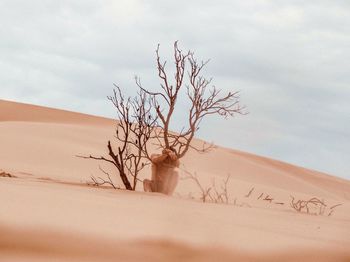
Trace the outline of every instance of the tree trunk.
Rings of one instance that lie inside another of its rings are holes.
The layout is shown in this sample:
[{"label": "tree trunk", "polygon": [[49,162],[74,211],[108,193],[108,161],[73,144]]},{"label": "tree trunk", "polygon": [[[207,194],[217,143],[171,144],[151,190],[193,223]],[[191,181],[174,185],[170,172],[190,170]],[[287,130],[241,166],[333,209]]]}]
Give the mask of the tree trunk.
[{"label": "tree trunk", "polygon": [[119,172],[120,174],[120,176],[124,185],[127,190],[133,190],[133,189],[125,173],[121,172]]}]

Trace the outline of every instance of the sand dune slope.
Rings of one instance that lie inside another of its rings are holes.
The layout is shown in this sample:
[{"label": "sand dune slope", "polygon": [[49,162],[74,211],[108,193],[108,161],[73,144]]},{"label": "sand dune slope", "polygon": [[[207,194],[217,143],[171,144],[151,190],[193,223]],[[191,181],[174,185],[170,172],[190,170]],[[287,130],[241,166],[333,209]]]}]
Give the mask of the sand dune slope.
[{"label": "sand dune slope", "polygon": [[95,125],[110,124],[112,120],[104,118],[93,116],[85,114],[72,112],[63,110],[59,110],[50,108],[33,105],[29,104],[19,103],[3,100],[0,99],[0,121],[17,121],[34,122],[57,123],[67,123],[82,124]]},{"label": "sand dune slope", "polygon": [[[208,187],[215,178],[217,186],[229,173],[230,177],[228,188],[229,205],[209,204],[198,201],[199,188],[190,180],[181,180],[174,197],[144,193],[139,186],[139,193],[93,187],[86,185],[92,175],[100,176],[99,164],[113,174],[113,167],[100,163],[75,157],[78,155],[106,155],[106,140],[113,138],[114,128],[113,120],[71,112],[0,100],[0,169],[15,177],[0,177],[0,261],[115,261],[115,256],[121,261],[180,261],[231,261],[235,259],[242,261],[306,261],[348,261],[350,241],[350,182],[345,180],[271,159],[220,147],[207,154],[200,155],[191,151],[182,162],[181,174],[184,178],[187,171],[197,174],[202,184]],[[289,205],[292,196],[299,199],[317,197],[324,200],[328,206],[341,204],[329,217],[327,213],[318,216],[297,213]],[[150,169],[145,169],[140,178],[148,177]],[[118,176],[113,176],[115,183],[121,185]]]}]

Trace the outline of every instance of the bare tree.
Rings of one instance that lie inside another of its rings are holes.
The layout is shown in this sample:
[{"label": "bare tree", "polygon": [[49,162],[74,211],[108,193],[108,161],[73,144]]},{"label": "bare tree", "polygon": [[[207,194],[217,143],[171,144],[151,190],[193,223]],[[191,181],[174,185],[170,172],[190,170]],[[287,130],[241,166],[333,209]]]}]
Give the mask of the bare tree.
[{"label": "bare tree", "polygon": [[[116,138],[120,145],[114,150],[109,140],[107,145],[109,158],[91,156],[83,157],[108,162],[115,166],[126,189],[135,190],[140,170],[152,161],[147,149],[149,143],[153,137],[160,148],[167,149],[175,152],[177,160],[181,158],[192,148],[200,152],[205,152],[213,146],[204,144],[201,148],[194,147],[191,142],[199,128],[201,122],[207,115],[218,115],[226,117],[236,114],[244,114],[243,109],[239,104],[239,92],[230,92],[222,95],[220,90],[214,86],[210,87],[211,81],[201,75],[203,69],[208,62],[198,62],[191,51],[185,53],[179,50],[177,40],[174,44],[174,51],[175,73],[173,83],[170,79],[166,67],[166,61],[162,63],[159,53],[159,44],[156,50],[156,58],[158,74],[161,81],[159,91],[151,91],[143,87],[139,78],[135,76],[135,82],[139,89],[138,96],[134,99],[125,99],[119,87],[115,85],[114,96],[108,97],[115,107],[118,114],[119,121],[116,130]],[[187,125],[176,132],[169,131],[181,89],[186,93],[190,105],[187,117]],[[95,182],[110,184],[110,179],[98,182],[95,178]],[[187,82],[185,80],[187,71]],[[132,176],[132,182],[129,181]]]},{"label": "bare tree", "polygon": [[[110,140],[107,144],[108,153],[109,157],[99,156],[101,157],[91,156],[80,156],[80,157],[103,161],[113,164],[116,168],[124,185],[127,190],[135,190],[138,180],[138,176],[140,172],[145,166],[149,164],[148,141],[156,136],[157,117],[151,114],[152,106],[150,98],[144,91],[140,90],[137,96],[132,99],[130,97],[126,99],[117,85],[113,91],[113,96],[107,97],[113,104],[117,112],[118,118],[115,136],[118,143],[117,149],[113,149]],[[108,180],[98,177],[99,178],[92,177],[94,185],[108,184],[116,189],[108,173],[103,171],[107,176]]]},{"label": "bare tree", "polygon": [[[178,158],[182,158],[191,147],[200,152],[204,152],[210,149],[211,145],[200,148],[193,147],[191,143],[195,134],[199,129],[201,121],[208,115],[219,115],[225,117],[232,116],[235,114],[245,114],[239,103],[239,92],[232,92],[222,95],[220,90],[213,86],[210,89],[211,79],[208,80],[201,75],[203,69],[209,61],[198,62],[191,51],[185,53],[179,50],[177,40],[174,44],[174,53],[175,71],[174,82],[172,83],[166,70],[166,61],[162,63],[159,53],[159,44],[156,51],[158,75],[161,80],[160,90],[156,92],[143,88],[139,78],[136,78],[136,82],[140,89],[152,97],[152,102],[159,120],[161,131],[158,142],[162,148],[175,148]],[[171,122],[176,106],[180,91],[185,87],[190,106],[187,117],[187,126],[183,128],[176,133],[169,130]],[[187,65],[188,84],[184,84],[185,75]]]}]

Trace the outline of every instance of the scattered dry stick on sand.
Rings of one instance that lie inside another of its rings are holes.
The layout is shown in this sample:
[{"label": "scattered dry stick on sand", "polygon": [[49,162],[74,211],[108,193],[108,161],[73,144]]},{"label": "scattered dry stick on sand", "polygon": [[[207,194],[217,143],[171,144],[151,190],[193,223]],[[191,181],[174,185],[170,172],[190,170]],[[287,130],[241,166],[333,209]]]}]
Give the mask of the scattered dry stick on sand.
[{"label": "scattered dry stick on sand", "polygon": [[267,194],[263,200],[266,201],[270,202],[271,204],[273,199],[274,200],[271,196]]},{"label": "scattered dry stick on sand", "polygon": [[337,207],[343,204],[337,204],[330,207],[326,213],[327,207],[327,206],[324,202],[324,201],[319,199],[315,197],[313,197],[308,200],[296,200],[294,196],[289,196],[291,197],[290,206],[295,210],[300,213],[304,213],[316,215],[322,215],[327,214],[327,216],[331,216],[333,213],[336,207]]},{"label": "scattered dry stick on sand", "polygon": [[333,213],[336,207],[343,205],[341,204],[337,204],[329,208],[330,212],[329,211],[328,216],[331,216]]},{"label": "scattered dry stick on sand", "polygon": [[0,177],[6,177],[15,178],[15,176],[10,174],[11,173],[9,173],[2,171],[0,173]]},{"label": "scattered dry stick on sand", "polygon": [[252,187],[251,189],[247,194],[247,195],[244,196],[248,198],[249,198],[254,190],[256,188]]}]

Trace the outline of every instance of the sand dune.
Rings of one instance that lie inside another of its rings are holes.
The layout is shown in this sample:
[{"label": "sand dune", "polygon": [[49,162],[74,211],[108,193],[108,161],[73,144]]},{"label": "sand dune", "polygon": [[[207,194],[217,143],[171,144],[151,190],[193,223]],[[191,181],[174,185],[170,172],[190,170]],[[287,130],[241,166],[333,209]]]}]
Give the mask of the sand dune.
[{"label": "sand dune", "polygon": [[[197,187],[191,180],[181,180],[174,197],[168,197],[158,194],[143,193],[140,186],[137,192],[92,187],[87,185],[91,175],[101,175],[98,167],[99,163],[79,158],[75,155],[106,155],[106,140],[113,137],[115,121],[109,119],[54,109],[0,100],[0,169],[11,174],[17,178],[0,177],[0,194],[2,202],[0,209],[0,261],[116,261],[141,261],[229,261],[301,261],[350,261],[350,182],[333,176],[291,165],[283,162],[230,149],[219,147],[207,154],[192,152],[182,161],[182,177],[186,171],[196,173],[204,185],[209,185],[214,178],[218,184],[230,173],[231,179],[228,188],[231,205],[204,204],[192,199],[189,195],[196,197]],[[291,195],[300,198],[318,197],[330,205],[341,204],[331,216],[318,216],[296,213],[289,205]],[[261,194],[268,195],[273,201],[258,199]],[[149,177],[149,170],[144,170],[141,178]],[[104,165],[104,169],[114,172],[112,167]],[[249,197],[245,197],[250,189],[254,189]],[[120,184],[116,175],[114,181]]]},{"label": "sand dune", "polygon": [[0,228],[0,232],[3,236],[0,240],[0,248],[1,252],[0,257],[3,261],[31,262],[44,261],[142,261],[148,262],[173,261],[195,262],[204,261],[240,261],[244,262],[253,261],[265,262],[276,261],[284,261],[288,262],[301,261],[313,261],[317,262],[330,261],[348,261],[347,253],[316,250],[300,250],[291,254],[287,251],[275,253],[260,254],[243,252],[238,250],[234,252],[220,248],[206,247],[195,247],[167,240],[120,241],[113,241],[102,238],[94,238],[56,232],[21,229]]},{"label": "sand dune", "polygon": [[58,123],[64,123],[96,125],[109,124],[114,121],[106,118],[93,116],[85,114],[72,112],[64,110],[60,110],[44,107],[29,104],[19,103],[3,100],[0,99],[0,121],[16,121],[35,122]]}]

